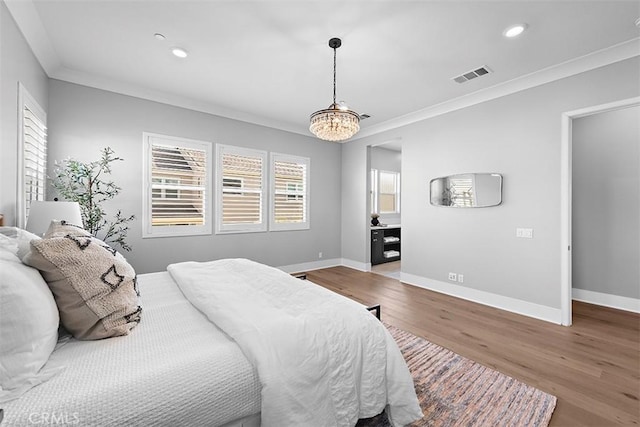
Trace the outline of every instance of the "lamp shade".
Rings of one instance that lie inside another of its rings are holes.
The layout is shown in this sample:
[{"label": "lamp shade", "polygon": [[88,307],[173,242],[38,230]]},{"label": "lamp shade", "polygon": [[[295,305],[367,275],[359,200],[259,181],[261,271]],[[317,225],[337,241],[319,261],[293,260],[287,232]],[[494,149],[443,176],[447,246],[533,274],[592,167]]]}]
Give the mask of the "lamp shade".
[{"label": "lamp shade", "polygon": [[83,225],[79,203],[75,202],[45,201],[32,201],[30,205],[26,226],[26,230],[41,237],[47,230],[52,220],[56,220],[65,221],[71,224],[79,226]]}]

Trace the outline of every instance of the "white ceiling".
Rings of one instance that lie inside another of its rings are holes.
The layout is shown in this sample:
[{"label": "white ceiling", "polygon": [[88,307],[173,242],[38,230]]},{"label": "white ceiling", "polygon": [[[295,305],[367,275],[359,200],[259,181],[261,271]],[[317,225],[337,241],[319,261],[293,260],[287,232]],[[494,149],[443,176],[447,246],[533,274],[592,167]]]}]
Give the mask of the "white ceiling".
[{"label": "white ceiling", "polygon": [[[362,123],[362,134],[368,134],[403,121],[412,114],[561,64],[622,43],[640,55],[639,28],[633,23],[640,15],[640,1],[443,1],[356,1],[130,0],[4,0],[50,77],[160,101],[308,135],[308,115],[332,103],[332,51],[327,44],[329,37],[342,37],[343,45],[337,52],[337,97],[358,112],[372,115]],[[450,78],[486,64],[494,73],[462,84],[455,83]],[[530,28],[517,39],[507,39],[501,34],[507,26],[525,21]],[[182,61],[169,53],[172,46],[184,47],[190,55]],[[153,37],[158,32],[167,36],[164,42]]]}]

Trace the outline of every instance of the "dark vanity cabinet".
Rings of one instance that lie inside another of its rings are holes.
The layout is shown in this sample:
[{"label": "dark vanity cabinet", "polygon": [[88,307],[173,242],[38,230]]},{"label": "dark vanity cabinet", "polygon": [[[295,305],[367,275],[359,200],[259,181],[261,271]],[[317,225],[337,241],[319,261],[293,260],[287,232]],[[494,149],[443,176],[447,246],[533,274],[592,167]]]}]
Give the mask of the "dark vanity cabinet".
[{"label": "dark vanity cabinet", "polygon": [[373,265],[400,260],[401,234],[401,227],[379,227],[371,230],[371,264]]}]

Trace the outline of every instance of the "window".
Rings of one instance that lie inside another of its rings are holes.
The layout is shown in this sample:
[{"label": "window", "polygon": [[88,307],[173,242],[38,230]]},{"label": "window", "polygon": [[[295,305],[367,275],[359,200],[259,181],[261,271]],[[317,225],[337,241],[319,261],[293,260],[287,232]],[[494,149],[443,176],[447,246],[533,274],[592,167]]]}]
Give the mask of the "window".
[{"label": "window", "polygon": [[399,212],[399,173],[380,171],[379,174],[379,186],[378,205],[380,213],[395,213]]},{"label": "window", "polygon": [[18,169],[18,186],[17,223],[18,227],[25,228],[31,202],[45,200],[46,180],[47,140],[46,113],[26,90],[23,85],[19,84],[18,92],[19,116],[18,124],[19,128],[18,133],[18,156],[19,160]]},{"label": "window", "polygon": [[270,229],[275,231],[309,229],[309,170],[310,160],[306,158],[272,153],[270,173],[271,179],[271,202]]},{"label": "window", "polygon": [[233,191],[234,187],[235,188],[241,189],[243,186],[243,179],[241,178],[237,178],[223,177],[223,188],[226,189],[227,194],[232,195],[230,194],[238,195],[243,194],[239,191]]},{"label": "window", "polygon": [[180,198],[180,191],[179,187],[181,182],[180,179],[162,178],[156,177],[152,178],[153,198],[156,199],[176,199]]},{"label": "window", "polygon": [[286,201],[300,201],[304,200],[304,191],[305,186],[301,183],[286,183],[286,191],[283,193],[286,194]]},{"label": "window", "polygon": [[217,200],[216,233],[222,233],[266,231],[265,210],[266,178],[265,180],[267,152],[219,144],[216,147],[217,169]]},{"label": "window", "polygon": [[372,213],[387,214],[400,212],[400,172],[379,171],[373,168],[371,171],[371,209]]},{"label": "window", "polygon": [[211,143],[154,134],[144,133],[144,169],[145,195],[143,199],[143,237],[183,236],[188,235],[210,234],[212,221],[210,205],[211,189]]}]

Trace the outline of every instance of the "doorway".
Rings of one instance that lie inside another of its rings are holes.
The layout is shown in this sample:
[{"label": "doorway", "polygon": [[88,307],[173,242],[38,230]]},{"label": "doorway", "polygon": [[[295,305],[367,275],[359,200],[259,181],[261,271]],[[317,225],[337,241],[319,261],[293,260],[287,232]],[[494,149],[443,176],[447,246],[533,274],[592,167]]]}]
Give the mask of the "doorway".
[{"label": "doorway", "polygon": [[573,184],[572,180],[573,120],[593,115],[636,106],[640,106],[640,97],[629,99],[568,112],[564,113],[562,117],[561,162],[561,268],[561,323],[566,326],[572,325],[572,316],[571,303],[573,299],[572,274],[572,201]]},{"label": "doorway", "polygon": [[[370,257],[369,262],[371,272],[399,280],[401,268],[402,250],[401,225],[401,185],[402,147],[401,140],[397,139],[368,147],[367,152],[369,198],[368,203],[370,214],[372,215]],[[378,226],[373,226],[375,222],[379,222]],[[377,214],[376,221],[372,219]]]}]

